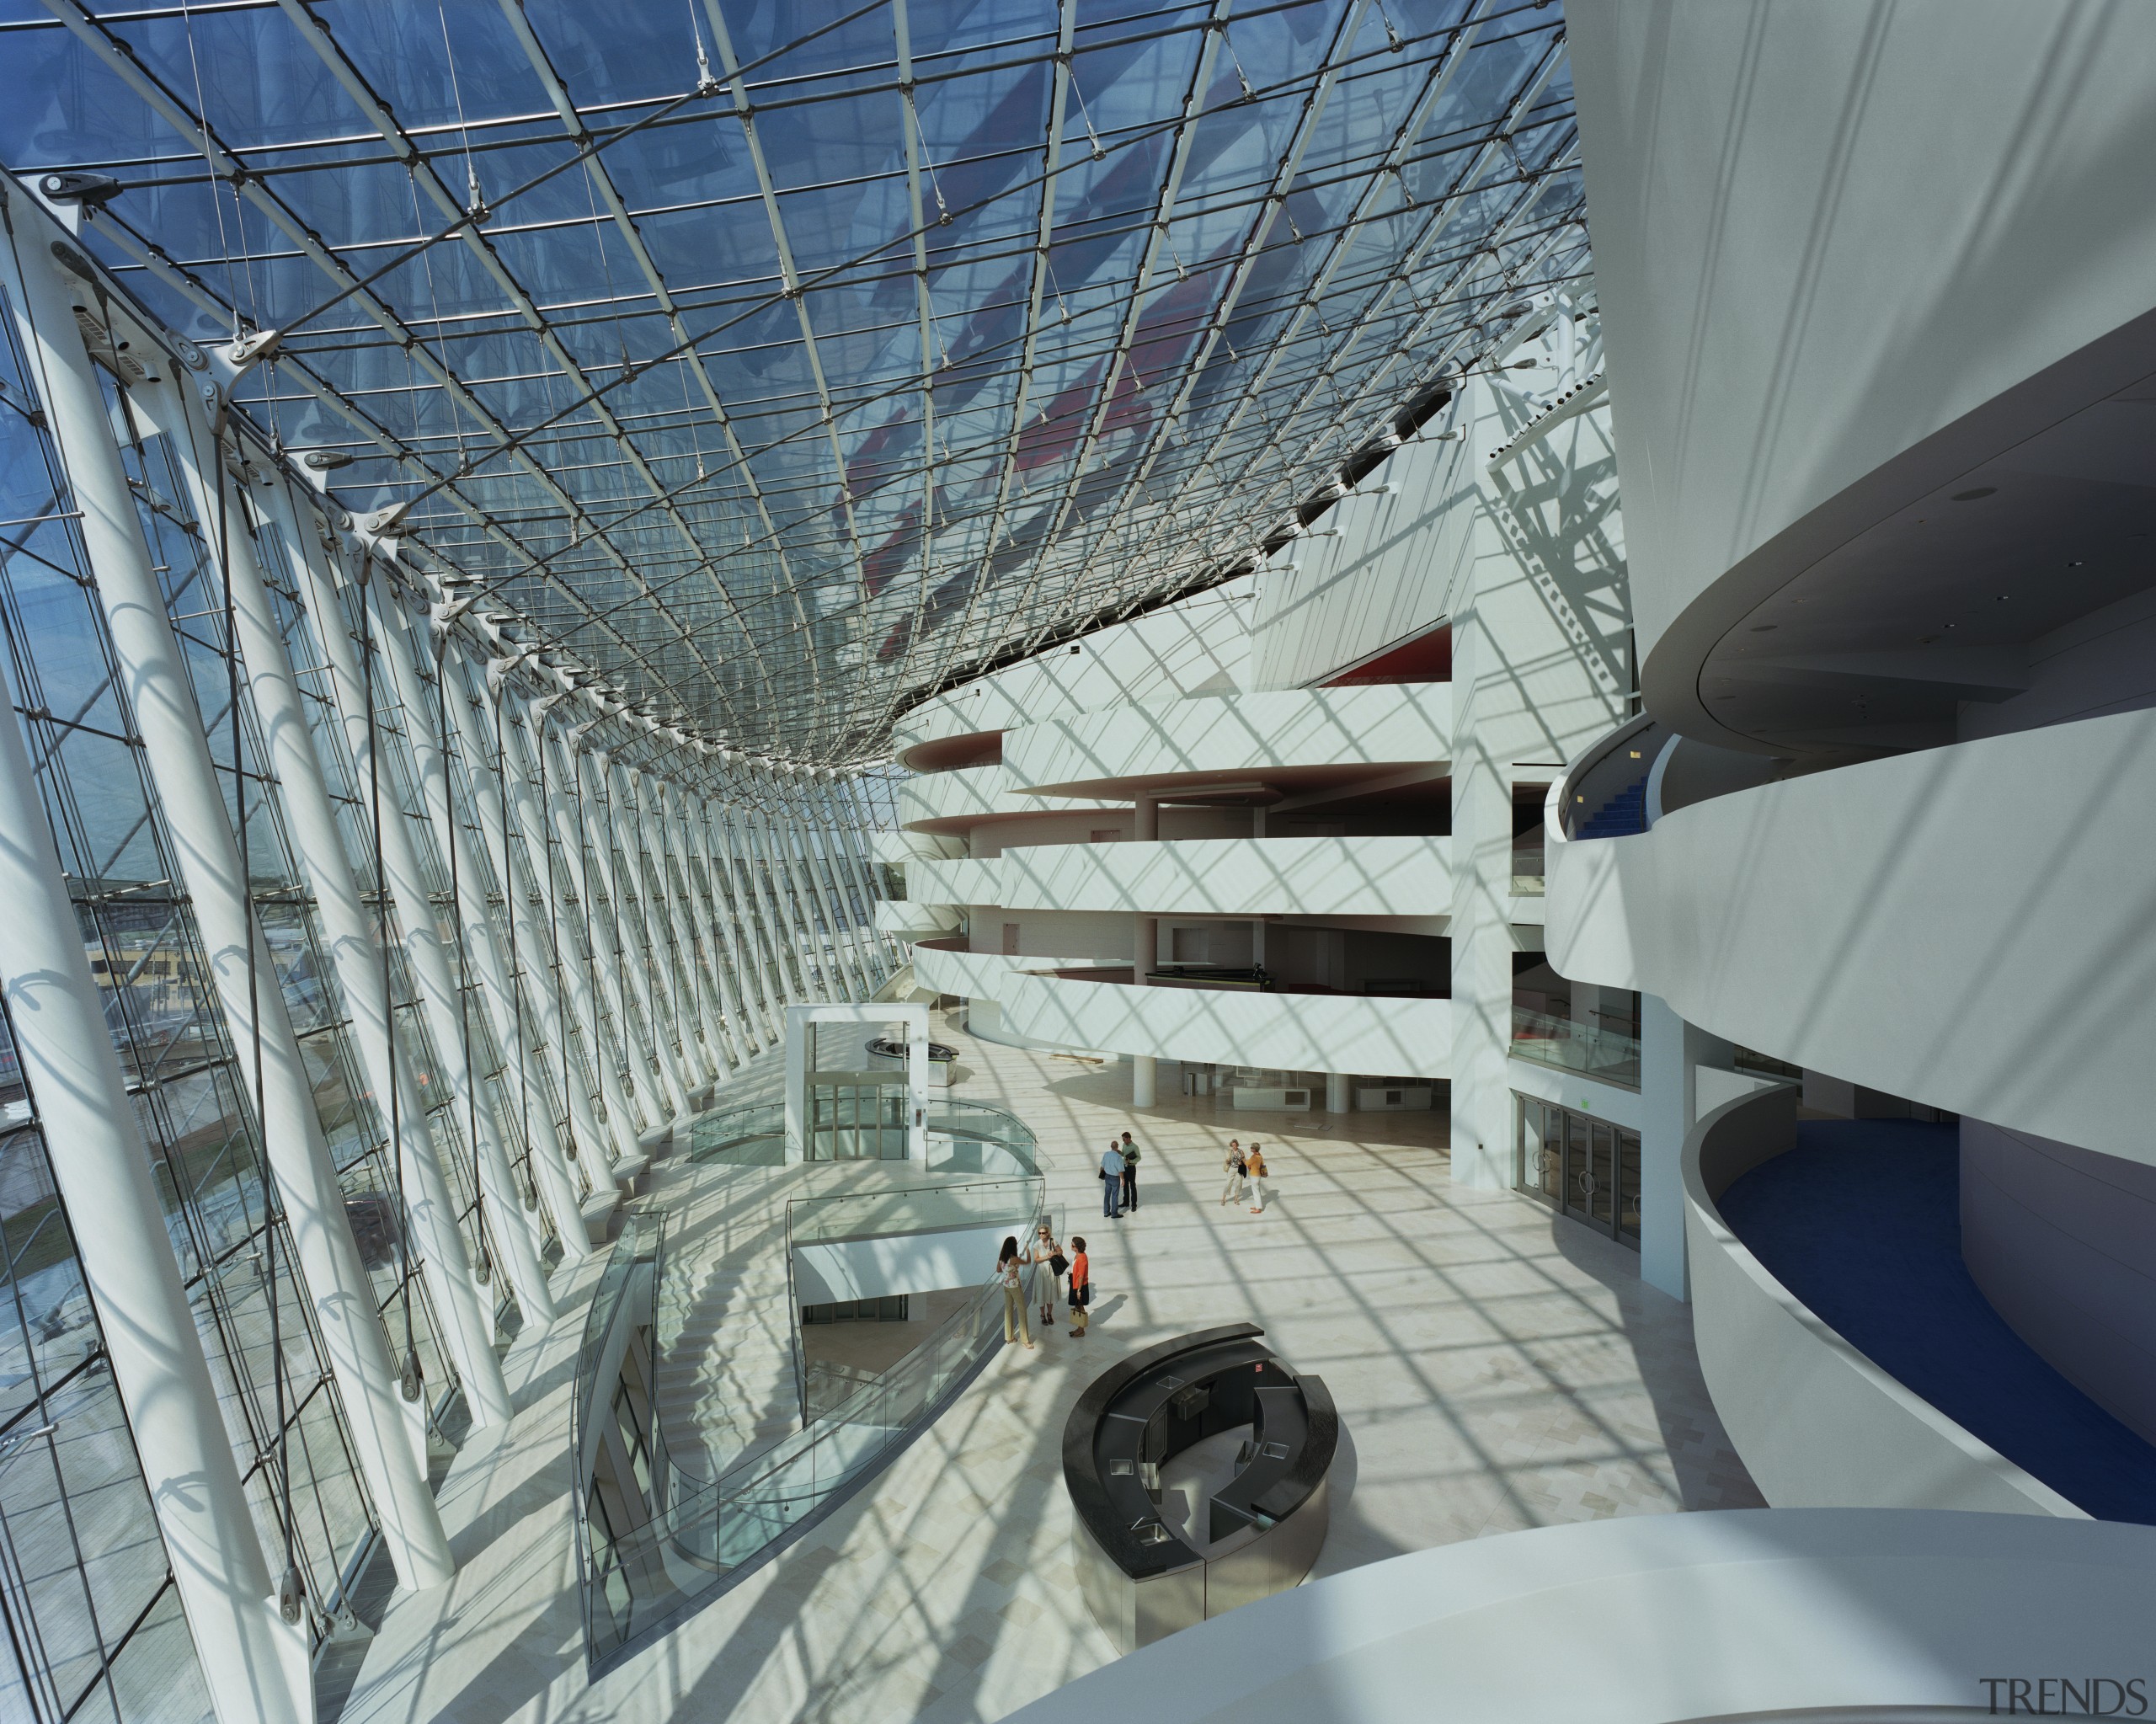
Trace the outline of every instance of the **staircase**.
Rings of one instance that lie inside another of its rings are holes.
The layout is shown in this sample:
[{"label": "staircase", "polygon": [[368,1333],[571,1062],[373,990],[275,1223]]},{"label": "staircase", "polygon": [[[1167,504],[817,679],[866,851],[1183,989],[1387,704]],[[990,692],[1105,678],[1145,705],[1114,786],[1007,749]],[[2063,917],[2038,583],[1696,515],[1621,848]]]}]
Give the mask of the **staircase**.
[{"label": "staircase", "polygon": [[1574,826],[1573,838],[1580,840],[1608,838],[1642,833],[1648,828],[1646,812],[1647,777],[1644,773],[1619,791]]},{"label": "staircase", "polygon": [[800,1422],[784,1253],[768,1251],[744,1262],[677,1262],[661,1283],[657,1316],[659,1414],[674,1465],[689,1476],[709,1478],[798,1428]]}]

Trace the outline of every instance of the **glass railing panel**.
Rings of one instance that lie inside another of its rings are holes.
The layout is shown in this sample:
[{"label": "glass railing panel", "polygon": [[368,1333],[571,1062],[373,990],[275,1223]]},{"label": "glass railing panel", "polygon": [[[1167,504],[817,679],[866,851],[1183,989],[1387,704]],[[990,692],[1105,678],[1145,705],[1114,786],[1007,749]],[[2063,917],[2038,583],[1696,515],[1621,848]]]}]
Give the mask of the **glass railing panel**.
[{"label": "glass railing panel", "polygon": [[[715,1588],[730,1572],[871,1473],[1001,1342],[1001,1293],[988,1278],[922,1343],[882,1374],[823,1384],[804,1427],[712,1480],[685,1473],[668,1451],[663,1427],[652,1432],[650,1521],[618,1535],[610,1533],[588,1490],[580,1505],[588,1644],[592,1659],[600,1661]],[[1043,1218],[1061,1235],[1061,1213],[1043,1208],[1044,1180],[1033,1175],[796,1199],[789,1207],[789,1244],[987,1224],[1027,1239]],[[602,1273],[579,1362],[577,1442],[600,1403],[601,1385],[586,1382],[639,1262],[664,1276],[664,1259],[657,1216],[632,1215]],[[996,1145],[1033,1168],[1033,1135],[1011,1117],[981,1104],[945,1102],[931,1109],[930,1129]],[[704,1123],[722,1129],[699,1136],[699,1148],[741,1142],[765,1124],[780,1130],[783,1109],[767,1106]],[[654,1290],[654,1309],[667,1308],[664,1285]]]},{"label": "glass railing panel", "polygon": [[1542,896],[1545,890],[1545,852],[1540,847],[1530,849],[1515,847],[1512,853],[1512,893],[1517,896]]},{"label": "glass railing panel", "polygon": [[1510,1055],[1636,1090],[1640,1081],[1640,1044],[1636,1037],[1597,1026],[1556,1017],[1517,1006],[1513,1009]]}]

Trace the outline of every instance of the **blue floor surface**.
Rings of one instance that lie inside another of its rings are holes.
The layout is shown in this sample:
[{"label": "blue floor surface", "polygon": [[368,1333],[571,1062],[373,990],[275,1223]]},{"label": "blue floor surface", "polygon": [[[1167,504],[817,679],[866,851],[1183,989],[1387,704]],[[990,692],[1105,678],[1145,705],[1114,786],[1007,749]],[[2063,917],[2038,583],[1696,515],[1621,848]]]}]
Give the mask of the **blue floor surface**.
[{"label": "blue floor surface", "polygon": [[1958,1137],[1956,1127],[1906,1121],[1799,1122],[1797,1146],[1737,1179],[1719,1205],[1731,1228],[1792,1294],[1873,1361],[1931,1405],[2094,1517],[2156,1524],[2156,1449],[2084,1396],[2020,1339],[1985,1300],[1962,1262],[1960,1241]]}]

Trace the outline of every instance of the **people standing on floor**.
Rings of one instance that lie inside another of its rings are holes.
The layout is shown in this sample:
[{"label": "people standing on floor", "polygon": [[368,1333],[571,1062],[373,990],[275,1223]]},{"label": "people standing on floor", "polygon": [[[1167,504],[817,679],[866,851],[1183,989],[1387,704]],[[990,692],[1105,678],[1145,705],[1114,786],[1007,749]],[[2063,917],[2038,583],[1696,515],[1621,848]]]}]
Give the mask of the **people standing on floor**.
[{"label": "people standing on floor", "polygon": [[1084,1237],[1073,1236],[1069,1273],[1069,1300],[1073,1324],[1070,1335],[1081,1339],[1086,1334],[1089,1324],[1089,1308],[1092,1295],[1089,1259]]},{"label": "people standing on floor", "polygon": [[1099,1174],[1102,1181],[1103,1216],[1109,1219],[1120,1219],[1124,1164],[1118,1143],[1112,1140],[1102,1159]]},{"label": "people standing on floor", "polygon": [[1268,1196],[1267,1183],[1268,1170],[1262,1156],[1261,1145],[1254,1140],[1246,1159],[1246,1168],[1251,1197],[1254,1199],[1250,1207],[1250,1214],[1262,1214]]},{"label": "people standing on floor", "polygon": [[1122,1179],[1122,1204],[1126,1211],[1134,1213],[1137,1208],[1137,1168],[1141,1152],[1127,1129],[1122,1134],[1118,1150],[1123,1163]]},{"label": "people standing on floor", "polygon": [[1034,1347],[1022,1286],[1023,1259],[1015,1235],[1005,1239],[995,1273],[1002,1292],[1006,1343],[1016,1341],[1022,1332],[1025,1347],[1031,1351]]},{"label": "people standing on floor", "polygon": [[1220,1203],[1223,1207],[1231,1201],[1241,1201],[1246,1192],[1246,1167],[1244,1156],[1239,1140],[1231,1139],[1224,1161],[1227,1177]]},{"label": "people standing on floor", "polygon": [[1044,1333],[1054,1323],[1054,1305],[1058,1284],[1070,1265],[1048,1222],[1043,1221],[1038,1229],[1032,1257],[1038,1277],[1042,1300],[1040,1315]]}]

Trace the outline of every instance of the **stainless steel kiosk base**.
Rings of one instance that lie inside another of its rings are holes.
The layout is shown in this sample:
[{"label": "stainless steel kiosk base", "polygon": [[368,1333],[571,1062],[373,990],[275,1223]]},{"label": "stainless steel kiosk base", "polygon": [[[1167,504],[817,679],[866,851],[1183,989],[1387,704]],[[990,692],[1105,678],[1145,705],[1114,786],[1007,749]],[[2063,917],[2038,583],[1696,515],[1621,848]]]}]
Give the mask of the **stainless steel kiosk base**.
[{"label": "stainless steel kiosk base", "polygon": [[[1121,1652],[1129,1652],[1208,1618],[1299,1583],[1316,1561],[1328,1526],[1327,1474],[1337,1444],[1337,1416],[1321,1379],[1294,1373],[1259,1342],[1262,1329],[1245,1323],[1200,1332],[1149,1348],[1117,1364],[1083,1391],[1066,1424],[1063,1449],[1065,1477],[1075,1511],[1074,1561],[1088,1609]],[[1160,1519],[1160,1466],[1195,1441],[1251,1425],[1235,1479],[1210,1497],[1205,1551],[1193,1548]]]}]

